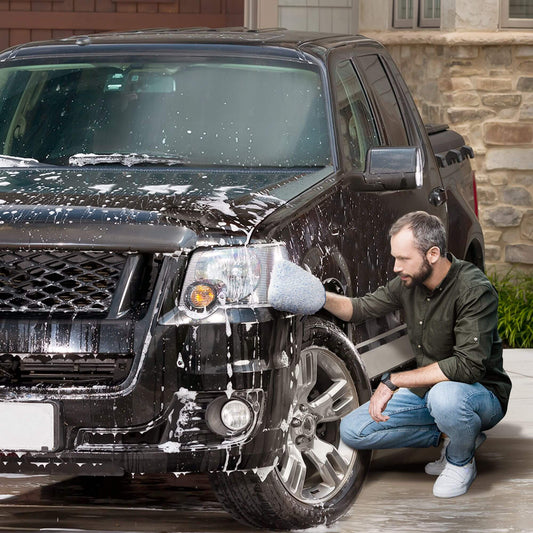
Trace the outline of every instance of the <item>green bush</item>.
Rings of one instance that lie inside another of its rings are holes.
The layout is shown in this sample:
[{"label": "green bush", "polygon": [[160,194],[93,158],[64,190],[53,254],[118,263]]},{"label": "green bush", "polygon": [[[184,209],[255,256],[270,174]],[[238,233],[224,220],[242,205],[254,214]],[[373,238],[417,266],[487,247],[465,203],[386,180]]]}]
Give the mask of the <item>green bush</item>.
[{"label": "green bush", "polygon": [[504,275],[500,274],[491,274],[489,278],[499,293],[499,304],[498,308],[499,316],[498,331],[505,345],[512,348],[533,348],[533,275],[520,272],[511,271]]}]

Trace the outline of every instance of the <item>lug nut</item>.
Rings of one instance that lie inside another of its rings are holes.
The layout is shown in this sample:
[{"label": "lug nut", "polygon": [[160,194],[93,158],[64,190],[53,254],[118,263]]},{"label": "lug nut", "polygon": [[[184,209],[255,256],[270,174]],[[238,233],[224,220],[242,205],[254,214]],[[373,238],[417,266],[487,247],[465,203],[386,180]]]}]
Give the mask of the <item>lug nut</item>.
[{"label": "lug nut", "polygon": [[295,418],[292,419],[291,424],[292,427],[300,427],[302,424],[302,420],[299,420],[301,419],[295,417]]}]

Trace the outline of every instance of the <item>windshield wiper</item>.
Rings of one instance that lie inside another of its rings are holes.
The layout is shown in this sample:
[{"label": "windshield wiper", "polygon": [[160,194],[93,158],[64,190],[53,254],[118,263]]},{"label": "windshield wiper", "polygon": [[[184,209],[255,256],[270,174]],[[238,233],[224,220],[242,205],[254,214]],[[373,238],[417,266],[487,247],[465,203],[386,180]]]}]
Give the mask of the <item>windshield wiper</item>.
[{"label": "windshield wiper", "polygon": [[28,167],[43,166],[44,164],[35,159],[4,155],[0,155],[0,167]]},{"label": "windshield wiper", "polygon": [[155,164],[171,166],[189,164],[188,160],[182,157],[174,156],[162,156],[132,153],[128,154],[121,154],[117,153],[109,154],[86,154],[80,153],[70,156],[69,160],[69,164],[73,166],[80,166],[107,164],[117,164],[130,167],[130,166],[146,164]]}]

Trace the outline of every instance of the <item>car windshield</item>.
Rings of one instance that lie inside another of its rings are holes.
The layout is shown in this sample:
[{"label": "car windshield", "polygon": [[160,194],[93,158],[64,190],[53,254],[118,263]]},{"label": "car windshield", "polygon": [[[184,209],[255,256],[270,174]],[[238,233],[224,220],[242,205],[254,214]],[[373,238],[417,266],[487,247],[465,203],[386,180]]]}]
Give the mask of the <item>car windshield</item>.
[{"label": "car windshield", "polygon": [[84,63],[32,64],[0,68],[0,156],[0,166],[8,166],[18,157],[25,165],[44,164],[67,166],[103,165],[182,165],[246,167],[321,167],[331,164],[331,151],[325,100],[319,69],[310,62],[285,59],[262,60],[224,57],[194,59],[189,56],[181,59],[117,62],[108,58],[98,61],[93,58]]}]

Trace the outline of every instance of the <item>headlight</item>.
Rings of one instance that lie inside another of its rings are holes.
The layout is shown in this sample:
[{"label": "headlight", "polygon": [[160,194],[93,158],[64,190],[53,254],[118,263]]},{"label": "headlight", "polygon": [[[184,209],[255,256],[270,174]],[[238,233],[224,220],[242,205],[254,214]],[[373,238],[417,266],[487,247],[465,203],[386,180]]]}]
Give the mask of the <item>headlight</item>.
[{"label": "headlight", "polygon": [[213,310],[219,306],[230,306],[250,304],[266,304],[267,293],[270,273],[277,258],[288,257],[285,248],[277,245],[258,245],[215,249],[206,251],[196,252],[192,257],[185,278],[180,304],[192,312],[203,313]]}]

